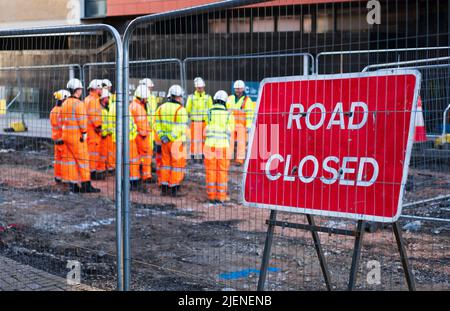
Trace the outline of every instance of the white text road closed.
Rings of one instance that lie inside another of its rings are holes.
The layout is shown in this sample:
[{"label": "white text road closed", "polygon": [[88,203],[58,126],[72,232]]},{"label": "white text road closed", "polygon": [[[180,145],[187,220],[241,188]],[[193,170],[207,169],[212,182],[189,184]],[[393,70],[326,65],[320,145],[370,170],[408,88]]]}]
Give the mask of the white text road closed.
[{"label": "white text road closed", "polygon": [[332,76],[318,76],[314,79],[301,77],[267,79],[262,82],[258,103],[257,115],[250,139],[250,153],[246,162],[243,186],[243,200],[246,205],[296,212],[387,222],[395,221],[401,213],[402,195],[406,180],[412,142],[414,114],[420,85],[420,73],[404,70],[388,73],[369,73]]}]

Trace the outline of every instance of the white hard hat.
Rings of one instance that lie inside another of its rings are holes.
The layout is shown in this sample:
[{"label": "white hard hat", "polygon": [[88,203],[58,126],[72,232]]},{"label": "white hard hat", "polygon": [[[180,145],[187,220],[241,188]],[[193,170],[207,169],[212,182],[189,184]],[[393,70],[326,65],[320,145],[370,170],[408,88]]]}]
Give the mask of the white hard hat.
[{"label": "white hard hat", "polygon": [[245,84],[244,81],[240,80],[236,80],[238,81],[235,81],[234,85],[234,89],[243,88],[245,88]]},{"label": "white hard hat", "polygon": [[225,102],[226,102],[228,98],[228,94],[223,90],[220,90],[216,92],[214,96],[214,100],[219,100]]},{"label": "white hard hat", "polygon": [[70,79],[67,84],[67,89],[75,90],[78,89],[82,89],[83,87],[83,86],[80,80],[75,78],[71,79]]},{"label": "white hard hat", "polygon": [[97,79],[95,79],[91,81],[89,85],[88,89],[101,89],[102,87],[102,82],[104,81]]},{"label": "white hard hat", "polygon": [[201,88],[206,86],[205,83],[205,81],[200,77],[196,77],[194,80],[194,86],[197,88]]},{"label": "white hard hat", "polygon": [[110,92],[106,89],[104,89],[103,88],[102,93],[100,97],[101,99],[106,98],[108,98],[110,96]]},{"label": "white hard hat", "polygon": [[175,96],[182,96],[184,95],[184,91],[182,87],[179,85],[173,85],[169,88],[168,93],[168,97]]},{"label": "white hard hat", "polygon": [[54,92],[53,97],[54,95],[55,99],[59,100],[63,100],[69,98],[71,94],[67,90],[61,89],[63,90],[60,90],[56,92]]},{"label": "white hard hat", "polygon": [[112,87],[112,84],[110,80],[108,79],[103,79],[102,81],[102,85],[105,87]]},{"label": "white hard hat", "polygon": [[149,92],[147,86],[143,85],[139,85],[136,89],[134,95],[136,97],[142,99],[147,99],[149,95]]},{"label": "white hard hat", "polygon": [[139,85],[145,85],[147,87],[154,87],[154,85],[153,81],[149,78],[145,78],[139,81]]}]

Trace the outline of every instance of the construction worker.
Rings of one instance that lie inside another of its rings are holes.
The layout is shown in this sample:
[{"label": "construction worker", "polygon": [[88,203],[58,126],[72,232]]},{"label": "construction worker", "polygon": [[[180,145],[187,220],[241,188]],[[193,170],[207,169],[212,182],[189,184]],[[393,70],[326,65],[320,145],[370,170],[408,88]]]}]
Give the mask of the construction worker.
[{"label": "construction worker", "polygon": [[191,122],[190,126],[191,148],[190,146],[191,157],[194,161],[202,162],[204,144],[205,140],[205,122],[207,118],[207,113],[213,104],[211,96],[205,92],[205,81],[200,77],[194,78],[194,84],[195,90],[194,94],[189,95],[187,100],[186,107]]},{"label": "construction worker", "polygon": [[66,90],[59,90],[53,94],[56,101],[54,106],[50,113],[50,121],[52,133],[52,139],[54,143],[54,176],[55,180],[58,184],[62,183],[62,164],[63,156],[65,153],[65,148],[64,143],[62,139],[62,121],[61,108],[62,104],[71,94]]},{"label": "construction worker", "polygon": [[212,107],[208,112],[208,116],[206,122],[205,159],[206,177],[206,187],[208,198],[211,203],[230,201],[227,195],[228,179],[228,173],[230,162],[228,155],[228,151],[230,147],[231,136],[234,130],[235,124],[233,113],[228,111],[226,106],[228,95],[225,91],[221,90],[214,95],[214,103]]},{"label": "construction worker", "polygon": [[102,127],[102,107],[100,103],[100,97],[102,90],[102,80],[95,79],[90,82],[88,89],[90,94],[85,99],[85,101],[88,119],[88,136],[87,138],[89,155],[90,171],[92,180],[101,180],[106,178],[106,173],[104,167],[101,163],[100,159],[101,145],[102,137],[101,139]]},{"label": "construction worker", "polygon": [[186,140],[188,116],[186,109],[183,106],[183,99],[184,91],[182,87],[178,85],[172,85],[168,91],[168,100],[157,109],[156,116],[156,130],[162,144],[161,188],[161,195],[167,195],[176,196],[180,195],[180,187],[184,178],[186,162],[186,152],[183,144]]},{"label": "construction worker", "polygon": [[[140,161],[137,147],[136,142],[136,138],[138,135],[137,128],[132,115],[131,110],[131,104],[128,110],[130,120],[129,121],[129,159],[130,171],[129,175],[130,183],[130,190],[135,191],[140,189]],[[116,106],[114,101],[109,109],[110,121],[114,129],[116,128]],[[112,131],[111,137],[113,144],[116,145],[116,130]]]},{"label": "construction worker", "polygon": [[133,117],[133,120],[137,127],[138,135],[136,138],[136,143],[140,161],[142,174],[141,175],[141,181],[144,183],[150,183],[152,178],[151,171],[151,160],[152,156],[150,152],[150,148],[149,141],[151,132],[150,125],[148,120],[147,107],[147,102],[149,95],[148,88],[144,85],[139,85],[135,91],[134,95],[134,99],[130,105],[131,116]]},{"label": "construction worker", "polygon": [[102,108],[102,121],[101,128],[102,126],[101,136],[102,138],[100,146],[100,165],[96,168],[100,171],[113,171],[115,168],[115,159],[113,159],[109,153],[110,149],[113,144],[112,139],[110,116],[109,107],[110,96],[110,92],[105,88],[102,89],[102,94],[100,97],[100,101]]},{"label": "construction worker", "polygon": [[236,140],[237,146],[235,161],[237,165],[242,165],[244,162],[246,154],[246,149],[247,137],[252,125],[255,106],[250,97],[245,94],[245,83],[241,79],[234,82],[234,88],[235,94],[229,97],[226,105],[227,109],[233,112],[235,120],[235,128],[234,133],[231,138],[230,153],[230,157],[234,159],[234,145]]},{"label": "construction worker", "polygon": [[[147,116],[149,125],[150,133],[148,139],[149,148],[148,152],[150,156],[150,166],[151,164],[151,159],[153,155],[154,146],[155,138],[155,121],[157,105],[157,99],[153,92],[154,84],[152,80],[148,78],[146,78],[139,81],[139,85],[143,85],[147,87],[148,91],[148,96],[146,106]],[[140,163],[143,164],[145,163]],[[158,171],[158,166],[157,169]]]},{"label": "construction worker", "polygon": [[[107,141],[107,161],[106,159],[107,166],[106,168],[109,174],[113,175],[115,171],[116,155],[116,144],[112,141],[112,136],[116,129],[115,126],[115,118],[114,120],[111,114],[111,112],[113,109],[115,114],[116,96],[117,94],[113,93],[111,80],[106,79],[102,79],[102,86],[105,91],[105,89],[109,92],[108,111],[108,119],[103,114],[104,110],[102,110],[102,132],[103,134],[103,129],[107,130],[109,137]],[[107,121],[107,127],[103,126],[103,121]]]},{"label": "construction worker", "polygon": [[67,88],[70,93],[70,97],[63,102],[61,107],[62,125],[62,139],[65,146],[65,153],[63,157],[62,177],[64,182],[68,182],[70,187],[70,191],[75,193],[79,192],[84,193],[97,193],[101,190],[92,187],[90,179],[89,160],[89,156],[87,144],[87,140],[88,122],[85,104],[80,99],[83,91],[83,87],[81,81],[77,79],[71,79],[67,84]]}]

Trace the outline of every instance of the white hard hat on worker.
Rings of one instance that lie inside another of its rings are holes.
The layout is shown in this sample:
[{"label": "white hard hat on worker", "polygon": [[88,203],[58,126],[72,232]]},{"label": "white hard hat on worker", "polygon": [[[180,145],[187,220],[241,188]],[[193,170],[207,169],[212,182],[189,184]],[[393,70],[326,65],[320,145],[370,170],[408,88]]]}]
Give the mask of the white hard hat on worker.
[{"label": "white hard hat on worker", "polygon": [[194,80],[194,84],[195,88],[205,88],[206,85],[204,80],[200,77],[196,77]]},{"label": "white hard hat on worker", "polygon": [[141,100],[147,100],[148,97],[150,93],[147,86],[145,85],[139,85],[136,89],[134,95],[137,98]]},{"label": "white hard hat on worker", "polygon": [[214,96],[214,101],[217,102],[223,102],[223,104],[225,104],[228,98],[228,94],[224,91],[222,90],[220,90],[216,92]]},{"label": "white hard hat on worker", "polygon": [[143,85],[147,87],[148,88],[153,88],[154,86],[154,85],[153,81],[149,78],[145,78],[139,81],[139,85]]},{"label": "white hard hat on worker", "polygon": [[103,81],[98,79],[95,79],[91,81],[88,87],[88,89],[93,90],[102,89],[102,87]]},{"label": "white hard hat on worker", "polygon": [[80,80],[75,78],[69,80],[66,87],[68,88],[66,89],[72,90],[83,89],[83,86]]}]

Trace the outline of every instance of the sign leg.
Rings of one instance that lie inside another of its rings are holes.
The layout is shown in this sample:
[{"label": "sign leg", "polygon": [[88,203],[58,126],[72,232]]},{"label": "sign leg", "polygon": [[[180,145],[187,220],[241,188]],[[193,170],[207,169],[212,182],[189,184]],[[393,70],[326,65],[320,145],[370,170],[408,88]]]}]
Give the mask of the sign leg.
[{"label": "sign leg", "polygon": [[[326,285],[328,291],[331,291],[330,277],[328,268],[323,251],[321,246],[320,239],[320,238],[317,232],[312,229],[311,228],[311,233],[313,238],[315,247],[319,260],[321,268],[324,278]],[[308,222],[310,226],[315,226],[315,222],[313,216],[311,215],[306,215]]]},{"label": "sign leg", "polygon": [[365,224],[362,220],[359,220],[357,225],[355,242],[354,246],[354,250],[352,260],[350,275],[349,277],[348,290],[351,291],[353,290],[356,282],[356,278],[358,269],[359,261],[361,253],[363,237]]},{"label": "sign leg", "polygon": [[273,238],[273,237],[275,226],[274,222],[276,221],[276,213],[278,213],[274,210],[271,210],[270,215],[270,221],[268,225],[267,233],[265,243],[262,261],[260,271],[257,290],[259,291],[263,291],[264,290],[267,273],[268,265],[269,265],[271,249]]},{"label": "sign leg", "polygon": [[394,222],[392,225],[397,244],[400,256],[408,287],[410,291],[416,291],[414,276],[411,269],[407,256],[405,245],[402,237],[400,225],[399,226],[398,222]]}]

